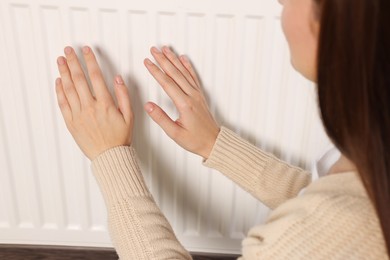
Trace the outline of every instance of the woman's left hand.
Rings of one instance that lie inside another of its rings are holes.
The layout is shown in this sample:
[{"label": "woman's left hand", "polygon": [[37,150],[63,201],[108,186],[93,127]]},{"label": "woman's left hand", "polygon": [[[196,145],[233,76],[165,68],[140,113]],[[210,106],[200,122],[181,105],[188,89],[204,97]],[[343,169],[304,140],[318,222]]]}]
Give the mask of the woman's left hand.
[{"label": "woman's left hand", "polygon": [[84,74],[75,51],[70,47],[65,48],[65,57],[59,57],[57,61],[58,65],[58,69],[61,77],[56,80],[56,91],[59,106],[67,127],[78,145],[85,155],[91,160],[95,158],[101,153],[113,147],[123,145],[131,145],[134,119],[128,91],[121,77],[117,76],[115,79],[115,93],[119,107],[116,107],[113,99],[104,81],[101,71],[94,54],[90,47],[83,47],[83,55],[87,66],[88,72],[95,96],[92,95],[85,75]]},{"label": "woman's left hand", "polygon": [[159,83],[171,99],[179,112],[179,118],[174,121],[170,118],[164,110],[156,104],[149,102],[144,107],[150,116],[166,133],[171,138],[178,144],[185,149],[201,156],[205,159],[208,158],[216,141],[220,128],[211,113],[207,104],[205,96],[201,88],[200,80],[190,62],[184,56],[178,57],[169,47],[165,46],[161,51],[154,47],[150,50],[152,54],[161,68],[161,69],[147,58],[144,63],[148,70]]}]

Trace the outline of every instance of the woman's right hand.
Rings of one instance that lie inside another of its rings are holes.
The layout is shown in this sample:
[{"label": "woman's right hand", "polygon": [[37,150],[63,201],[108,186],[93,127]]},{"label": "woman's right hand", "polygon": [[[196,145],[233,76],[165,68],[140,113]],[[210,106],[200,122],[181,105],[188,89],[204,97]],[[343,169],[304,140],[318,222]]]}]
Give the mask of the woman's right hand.
[{"label": "woman's right hand", "polygon": [[148,59],[143,62],[149,71],[162,87],[171,99],[178,110],[180,116],[175,122],[157,105],[151,102],[146,103],[144,108],[152,119],[163,129],[168,136],[185,149],[201,156],[207,160],[217,137],[220,129],[210,112],[198,78],[189,61],[183,56],[178,57],[167,47],[163,47],[161,51],[153,46],[151,53],[161,68],[161,69]]}]

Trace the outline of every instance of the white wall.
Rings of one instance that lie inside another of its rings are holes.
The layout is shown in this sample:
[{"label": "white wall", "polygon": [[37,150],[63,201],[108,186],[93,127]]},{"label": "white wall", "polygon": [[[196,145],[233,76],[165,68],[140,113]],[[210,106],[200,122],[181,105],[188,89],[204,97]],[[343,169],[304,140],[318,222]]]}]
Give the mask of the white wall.
[{"label": "white wall", "polygon": [[78,47],[88,43],[99,51],[99,59],[109,83],[116,72],[123,74],[130,87],[137,119],[134,143],[139,153],[144,175],[157,201],[171,222],[179,238],[189,250],[196,251],[239,253],[241,240],[251,226],[264,221],[269,211],[265,206],[255,200],[219,173],[203,167],[200,159],[184,151],[171,141],[143,112],[142,105],[149,100],[159,103],[174,117],[175,113],[172,103],[144,68],[142,61],[149,53],[150,46],[168,44],[179,52],[188,54],[200,74],[213,111],[220,123],[231,128],[260,147],[277,155],[293,164],[308,168],[313,160],[328,144],[319,121],[314,86],[294,71],[290,65],[288,48],[280,27],[280,7],[276,0],[192,0],[148,0],[138,1],[116,0],[107,1],[99,0],[1,0],[0,5],[0,203],[0,243],[9,243],[112,246],[107,232],[105,207],[87,160],[83,156],[67,131],[55,100],[54,81],[58,74],[56,70],[56,57],[62,54],[63,47],[67,45]]}]

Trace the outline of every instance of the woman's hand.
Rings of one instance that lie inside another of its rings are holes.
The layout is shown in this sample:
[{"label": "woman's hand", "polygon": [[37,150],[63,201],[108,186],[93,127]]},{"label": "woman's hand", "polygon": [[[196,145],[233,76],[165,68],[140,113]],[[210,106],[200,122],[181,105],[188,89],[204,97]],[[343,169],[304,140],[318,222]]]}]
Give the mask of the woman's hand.
[{"label": "woman's hand", "polygon": [[189,61],[183,55],[179,58],[167,47],[163,47],[162,52],[154,47],[151,50],[152,55],[160,66],[162,71],[148,59],[145,59],[145,65],[149,71],[162,87],[174,103],[179,113],[179,118],[174,122],[160,107],[153,103],[149,102],[145,105],[145,109],[154,121],[164,130],[166,134],[182,147],[205,158],[208,158],[220,130],[218,125],[209,111],[204,94],[202,92],[200,84],[197,76]]},{"label": "woman's hand", "polygon": [[131,107],[128,91],[121,77],[117,76],[115,79],[115,92],[119,108],[116,107],[113,99],[108,90],[103,78],[101,71],[94,54],[88,46],[83,48],[83,54],[87,67],[89,76],[95,96],[92,95],[86,78],[81,67],[77,56],[74,50],[70,47],[65,48],[65,57],[59,57],[57,61],[58,65],[58,69],[61,77],[56,80],[56,90],[58,103],[68,129],[78,145],[87,157],[92,160],[106,150],[116,146],[131,144],[133,125],[133,113]]}]

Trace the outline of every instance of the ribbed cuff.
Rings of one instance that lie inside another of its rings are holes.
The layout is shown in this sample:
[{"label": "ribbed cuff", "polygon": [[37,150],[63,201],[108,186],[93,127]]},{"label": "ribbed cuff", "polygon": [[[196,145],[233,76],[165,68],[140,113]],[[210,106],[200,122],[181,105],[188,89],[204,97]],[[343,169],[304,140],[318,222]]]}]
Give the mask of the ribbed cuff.
[{"label": "ribbed cuff", "polygon": [[203,165],[218,170],[238,184],[245,188],[254,187],[254,183],[258,182],[258,176],[266,166],[268,161],[270,160],[270,156],[266,153],[259,150],[255,151],[254,152],[253,145],[239,137],[239,136],[227,128],[222,126],[216,141],[208,159],[203,161]]},{"label": "ribbed cuff", "polygon": [[150,196],[150,193],[144,181],[141,171],[139,167],[136,153],[133,147],[127,146],[118,146],[105,151],[92,161],[91,168],[102,192],[107,205],[111,205],[111,204],[129,197],[140,196]]},{"label": "ribbed cuff", "polygon": [[266,205],[271,208],[275,208],[288,199],[296,196],[302,188],[307,186],[311,181],[311,175],[306,171],[282,161],[271,154],[265,152],[241,138],[235,133],[224,127],[222,127],[209,157],[203,164],[208,167],[216,169],[222,173]]}]

